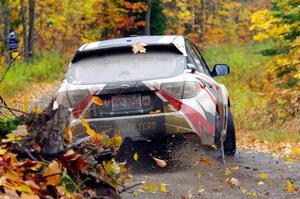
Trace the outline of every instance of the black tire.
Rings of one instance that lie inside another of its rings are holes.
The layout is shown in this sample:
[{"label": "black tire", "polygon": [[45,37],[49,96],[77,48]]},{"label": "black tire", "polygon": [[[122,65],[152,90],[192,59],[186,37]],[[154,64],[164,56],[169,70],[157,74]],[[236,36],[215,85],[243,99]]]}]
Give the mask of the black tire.
[{"label": "black tire", "polygon": [[[231,111],[229,107],[228,112],[228,120],[226,134],[226,139],[223,143],[224,145],[224,149],[225,155],[234,156],[236,151],[236,141],[235,130],[232,112]],[[215,124],[216,128],[215,144],[219,147],[221,146],[220,142],[221,130],[220,118],[218,113],[217,112]]]},{"label": "black tire", "polygon": [[234,125],[233,116],[231,111],[229,107],[228,110],[228,119],[226,136],[226,140],[224,142],[224,151],[226,155],[234,156],[236,151],[236,140],[235,129]]}]

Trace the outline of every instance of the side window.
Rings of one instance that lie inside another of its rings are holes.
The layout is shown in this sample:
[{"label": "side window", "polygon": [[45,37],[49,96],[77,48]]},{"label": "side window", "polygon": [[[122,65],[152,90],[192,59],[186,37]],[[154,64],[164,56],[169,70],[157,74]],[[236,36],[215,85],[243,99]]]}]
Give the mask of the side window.
[{"label": "side window", "polygon": [[194,50],[192,45],[187,41],[186,42],[186,48],[188,52],[188,53],[192,59],[193,63],[194,64],[195,64],[198,70],[198,71],[203,73],[204,71],[203,66],[202,68],[201,62],[198,56],[197,55],[195,50]]},{"label": "side window", "polygon": [[208,67],[204,59],[199,51],[195,46],[196,45],[191,44],[191,45],[196,53],[198,58],[199,58],[200,61],[202,66],[203,66],[204,71],[208,74],[210,74],[209,68]]}]

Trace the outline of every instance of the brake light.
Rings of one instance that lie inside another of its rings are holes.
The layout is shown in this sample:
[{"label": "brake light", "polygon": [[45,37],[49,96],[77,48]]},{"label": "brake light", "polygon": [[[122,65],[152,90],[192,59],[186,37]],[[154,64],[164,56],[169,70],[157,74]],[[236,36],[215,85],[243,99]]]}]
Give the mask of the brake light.
[{"label": "brake light", "polygon": [[198,95],[200,91],[200,87],[197,82],[193,81],[186,81],[184,85],[183,99],[191,98],[196,96]]},{"label": "brake light", "polygon": [[162,83],[160,89],[165,92],[178,99],[185,99],[194,97],[198,95],[201,89],[197,82],[193,81],[187,81],[183,82],[178,82]]},{"label": "brake light", "polygon": [[68,91],[68,97],[70,104],[73,109],[72,112],[74,116],[74,117],[78,118],[80,115],[88,105],[89,103],[92,99],[93,95],[90,94],[89,90],[83,89],[80,89],[76,90],[72,90]]},{"label": "brake light", "polygon": [[175,98],[169,94],[164,91],[160,90],[157,91],[169,102],[167,103],[170,103],[175,110],[179,111],[181,108],[182,102],[178,99]]},{"label": "brake light", "polygon": [[183,94],[183,90],[184,82],[171,82],[169,83],[162,83],[160,87],[161,90],[178,99],[181,99]]}]

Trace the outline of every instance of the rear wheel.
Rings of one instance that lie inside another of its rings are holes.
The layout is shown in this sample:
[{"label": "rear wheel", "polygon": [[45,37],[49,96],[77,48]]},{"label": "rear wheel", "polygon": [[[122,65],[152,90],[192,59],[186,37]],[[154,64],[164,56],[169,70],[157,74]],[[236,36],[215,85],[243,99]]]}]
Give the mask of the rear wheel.
[{"label": "rear wheel", "polygon": [[[223,142],[224,146],[224,150],[225,154],[230,156],[234,156],[236,151],[236,141],[235,130],[232,112],[231,111],[229,107],[228,109],[228,120],[226,132],[226,140]],[[221,128],[220,117],[218,113],[217,113],[216,117],[216,121],[215,123],[216,129],[215,144],[220,147],[221,147],[220,139],[221,133]]]},{"label": "rear wheel", "polygon": [[228,110],[228,120],[226,134],[226,140],[224,142],[224,151],[226,155],[231,155],[231,156],[235,155],[236,149],[236,142],[235,129],[234,125],[233,116],[231,111],[229,107]]}]

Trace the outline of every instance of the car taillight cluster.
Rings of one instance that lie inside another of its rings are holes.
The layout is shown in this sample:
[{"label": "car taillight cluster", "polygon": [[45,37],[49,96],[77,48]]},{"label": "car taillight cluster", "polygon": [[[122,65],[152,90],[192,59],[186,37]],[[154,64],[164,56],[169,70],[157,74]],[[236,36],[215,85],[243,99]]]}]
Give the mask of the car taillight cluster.
[{"label": "car taillight cluster", "polygon": [[171,104],[173,108],[177,110],[177,111],[181,109],[181,107],[182,103],[180,99],[186,99],[194,97],[198,95],[201,89],[197,82],[191,81],[187,81],[185,82],[178,82],[162,83],[160,87],[160,94]]},{"label": "car taillight cluster", "polygon": [[186,99],[194,97],[198,95],[201,89],[197,82],[193,81],[186,81],[184,82],[178,82],[162,83],[160,87],[161,90],[165,92],[178,99]]}]

